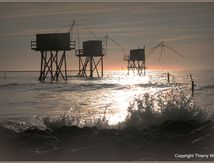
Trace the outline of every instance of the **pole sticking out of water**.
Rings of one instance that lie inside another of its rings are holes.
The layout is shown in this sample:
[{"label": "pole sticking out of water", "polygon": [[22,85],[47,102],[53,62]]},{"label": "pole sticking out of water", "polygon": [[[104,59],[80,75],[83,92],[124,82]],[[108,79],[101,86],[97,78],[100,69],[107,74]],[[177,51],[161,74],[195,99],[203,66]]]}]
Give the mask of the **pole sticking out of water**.
[{"label": "pole sticking out of water", "polygon": [[194,85],[194,80],[192,80],[192,98],[194,95],[194,89],[195,83]]},{"label": "pole sticking out of water", "polygon": [[5,81],[6,79],[6,72],[4,71],[3,72]]},{"label": "pole sticking out of water", "polygon": [[168,71],[167,76],[167,80],[169,84],[170,82],[170,73]]},{"label": "pole sticking out of water", "polygon": [[193,79],[191,74],[190,73],[191,82]]},{"label": "pole sticking out of water", "polygon": [[192,97],[194,96],[194,90],[196,86],[196,84],[195,84],[191,74],[190,75],[191,81],[191,85]]}]

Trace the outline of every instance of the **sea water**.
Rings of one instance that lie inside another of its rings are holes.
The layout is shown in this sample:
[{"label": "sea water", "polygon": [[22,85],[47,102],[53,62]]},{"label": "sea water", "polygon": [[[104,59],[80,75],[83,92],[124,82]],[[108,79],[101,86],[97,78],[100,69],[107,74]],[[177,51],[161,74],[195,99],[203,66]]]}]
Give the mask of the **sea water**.
[{"label": "sea water", "polygon": [[[170,141],[156,135],[159,133],[153,134],[154,130],[147,130],[146,134],[140,140],[138,130],[146,131],[144,127],[138,128],[147,122],[146,128],[156,125],[162,125],[165,121],[172,120],[181,115],[188,113],[185,112],[168,114],[160,121],[155,120],[161,115],[160,110],[155,113],[156,119],[142,120],[142,125],[137,126],[134,121],[140,120],[133,115],[141,116],[143,114],[133,111],[143,107],[142,111],[152,106],[152,116],[160,104],[157,104],[156,98],[161,94],[167,94],[174,89],[183,93],[178,95],[180,102],[178,105],[174,99],[172,107],[179,108],[184,96],[186,100],[190,99],[195,104],[189,104],[195,106],[206,112],[206,121],[210,120],[213,114],[214,103],[213,99],[214,95],[214,70],[197,70],[192,71],[170,71],[170,84],[167,80],[167,71],[147,71],[145,76],[140,77],[133,74],[127,75],[127,71],[110,71],[105,73],[103,79],[87,78],[69,77],[67,82],[62,81],[55,83],[39,83],[38,78],[39,72],[9,72],[0,74],[0,121],[1,127],[4,133],[1,140],[11,141],[13,144],[2,142],[0,160],[11,160],[11,156],[18,160],[161,160],[165,159],[172,160],[176,159],[172,154],[165,156],[158,155],[159,150],[151,154],[141,149],[143,146],[147,147],[149,142],[152,150],[156,144],[161,145],[161,143],[154,143],[158,140],[151,140],[151,135],[155,134],[157,139],[162,140],[170,144]],[[69,137],[73,137],[69,132],[75,133],[75,128],[64,129],[65,126],[69,127],[76,126],[80,129],[86,127],[90,127],[90,132],[82,135],[78,130],[79,137],[64,140],[64,134],[68,133]],[[35,129],[42,132],[41,135],[36,132],[37,136],[42,136],[41,140],[34,137],[34,132],[30,133],[39,145],[33,145],[32,140],[21,135]],[[145,94],[153,99],[152,104],[142,103],[138,101],[137,108],[129,110],[134,101],[144,98]],[[116,141],[123,141],[119,151],[115,151],[118,155],[111,154],[110,156],[104,154],[115,146],[118,146]],[[140,141],[137,143],[129,140],[130,133],[125,131],[131,122],[131,127],[136,127],[139,129],[133,131],[133,139]],[[192,98],[190,73],[196,85],[194,96]],[[188,121],[194,120],[194,114],[188,114],[187,124],[183,124],[191,127],[195,125]],[[109,138],[114,140],[103,139],[107,142],[98,147],[93,147],[99,145],[103,133],[106,139],[110,133]],[[82,148],[83,135],[87,135],[86,139],[91,139],[95,142],[86,143]],[[204,133],[191,138],[193,142],[205,136],[210,133]],[[93,154],[99,151],[101,147],[108,149],[99,156]],[[60,154],[59,159],[53,156],[55,153],[58,155],[64,151],[64,158]],[[168,136],[176,139],[179,134],[175,135],[168,133]],[[19,148],[24,141],[25,147],[20,152]],[[115,134],[122,134],[123,131],[125,135],[114,138]],[[205,142],[204,149],[212,150]],[[175,124],[175,129],[180,130],[179,124]],[[131,113],[133,113],[131,121],[127,120]],[[94,150],[89,157],[87,153],[92,149]],[[63,141],[58,140],[58,136],[63,136]],[[166,145],[165,148],[171,150],[171,145]],[[144,151],[145,156],[140,155],[139,151]],[[8,151],[7,155],[3,154],[6,147]],[[204,126],[199,126],[193,129],[199,129]],[[129,149],[136,152],[131,152],[127,155]],[[75,75],[74,71],[68,75]],[[162,102],[166,107],[169,104]],[[108,130],[107,136],[104,130]],[[5,138],[7,134],[11,138]],[[87,156],[84,159],[81,155]],[[27,152],[30,156],[26,157]],[[62,147],[63,142],[65,146]],[[44,145],[39,144],[44,143]]]}]

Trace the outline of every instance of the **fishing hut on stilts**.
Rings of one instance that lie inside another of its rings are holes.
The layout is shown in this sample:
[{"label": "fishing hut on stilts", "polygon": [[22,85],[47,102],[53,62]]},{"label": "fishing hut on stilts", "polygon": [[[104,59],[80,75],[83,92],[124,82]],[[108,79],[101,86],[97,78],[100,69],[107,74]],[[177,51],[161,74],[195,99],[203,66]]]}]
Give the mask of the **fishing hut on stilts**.
[{"label": "fishing hut on stilts", "polygon": [[71,41],[70,37],[70,33],[48,33],[46,34],[36,34],[36,41],[31,41],[31,49],[37,51],[41,52],[41,58],[40,75],[38,80],[42,82],[46,82],[45,81],[48,76],[51,82],[56,81],[58,82],[60,75],[65,82],[67,79],[67,73],[66,56],[66,52],[75,49],[75,41]]},{"label": "fishing hut on stilts", "polygon": [[[104,36],[100,38],[97,37],[93,31],[89,28],[81,24],[75,24],[74,27],[75,30],[77,35],[78,48],[76,48],[75,53],[78,58],[79,62],[79,70],[77,76],[78,77],[97,77],[99,78],[104,76],[104,57],[108,58],[107,57],[108,40],[109,41],[110,41],[116,45],[125,53],[127,53],[125,51],[120,44],[113,39],[107,34]],[[88,32],[94,39],[92,40],[83,41],[82,43],[82,47],[80,47],[80,31],[78,27],[80,27]]]},{"label": "fishing hut on stilts", "polygon": [[[78,24],[74,22],[72,25],[72,34],[75,35],[76,33],[77,46],[75,50],[75,54],[78,58],[79,65],[77,77],[103,77],[103,59],[105,54],[104,53],[103,44],[105,43],[100,39],[98,39],[94,33],[87,27],[81,24]],[[81,30],[82,32],[87,31],[87,35],[91,35],[96,39],[91,40],[83,41],[81,45],[80,36],[81,35],[79,27],[81,27]]]},{"label": "fishing hut on stilts", "polygon": [[145,61],[145,47],[143,48],[141,48],[130,50],[130,54],[125,56],[124,57],[123,61],[127,61],[128,76],[131,73],[129,72],[133,72],[134,76],[135,75],[137,71],[137,75],[141,76],[145,76],[145,68],[146,70]]},{"label": "fishing hut on stilts", "polygon": [[79,59],[79,71],[77,75],[79,77],[103,77],[103,62],[104,52],[102,46],[102,40],[90,40],[88,41],[84,41],[83,44],[83,49],[76,49],[76,55]]}]

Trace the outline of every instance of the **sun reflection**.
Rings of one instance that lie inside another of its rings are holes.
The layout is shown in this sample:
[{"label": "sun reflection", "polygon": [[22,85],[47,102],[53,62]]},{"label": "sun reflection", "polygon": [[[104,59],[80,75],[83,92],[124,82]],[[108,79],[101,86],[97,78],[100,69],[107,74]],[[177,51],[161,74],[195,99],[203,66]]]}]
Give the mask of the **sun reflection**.
[{"label": "sun reflection", "polygon": [[120,84],[125,85],[133,85],[140,84],[144,84],[149,82],[149,77],[147,76],[137,76],[131,75],[125,78],[121,79]]},{"label": "sun reflection", "polygon": [[111,115],[107,115],[109,116],[108,119],[109,125],[117,125],[119,123],[124,121],[125,120],[128,113],[126,112],[122,113],[119,113]]},{"label": "sun reflection", "polygon": [[127,110],[129,106],[131,101],[132,101],[138,96],[143,93],[145,93],[146,89],[142,89],[139,85],[141,84],[145,84],[149,79],[148,77],[131,76],[124,78],[120,78],[120,80],[117,80],[117,84],[119,85],[117,88],[110,91],[108,91],[108,98],[106,98],[106,102],[108,102],[114,104],[110,106],[107,111],[108,114],[107,117],[108,120],[110,125],[114,125],[120,122],[124,121],[128,113]]},{"label": "sun reflection", "polygon": [[[101,119],[105,116],[108,121],[109,125],[114,125],[125,120],[128,113],[128,109],[131,102],[132,102],[141,95],[148,93],[152,94],[158,91],[162,87],[158,88],[151,83],[149,76],[136,76],[119,76],[108,78],[101,80],[97,81],[95,80],[91,81],[87,81],[87,83],[82,83],[82,88],[86,91],[82,91],[80,95],[79,92],[68,92],[67,96],[69,102],[72,106],[78,113],[80,115],[85,119],[91,119],[92,121],[97,119]],[[78,85],[79,83],[82,81],[78,81]]]}]

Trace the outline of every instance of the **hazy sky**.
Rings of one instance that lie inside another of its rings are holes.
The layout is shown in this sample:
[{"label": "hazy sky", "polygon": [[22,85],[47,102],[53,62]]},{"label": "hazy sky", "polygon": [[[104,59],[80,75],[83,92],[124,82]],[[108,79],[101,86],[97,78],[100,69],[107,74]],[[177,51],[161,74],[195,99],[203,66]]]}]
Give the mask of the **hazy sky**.
[{"label": "hazy sky", "polygon": [[[213,69],[214,55],[214,3],[123,3],[119,3],[0,3],[0,70],[39,70],[40,62],[40,53],[30,50],[30,41],[35,39],[35,34],[40,33],[51,33],[62,27],[72,23],[73,19],[76,19],[77,23],[83,24],[91,29],[98,37],[102,37],[107,33],[125,49],[128,53],[130,49],[146,46],[147,49],[156,45],[161,41],[166,41],[168,45],[185,55],[187,59],[181,58],[167,50],[161,61],[158,61],[160,50],[147,57],[147,68],[167,68],[190,69]],[[120,48],[111,42],[109,42],[108,51],[108,55],[104,62],[104,65],[106,69],[126,67],[127,63],[123,61],[123,53]],[[74,50],[68,53],[68,64],[69,69],[78,69],[77,57],[74,54]],[[79,27],[80,37],[81,41],[95,38],[84,29]],[[62,32],[67,32],[69,28],[65,28]]]}]

